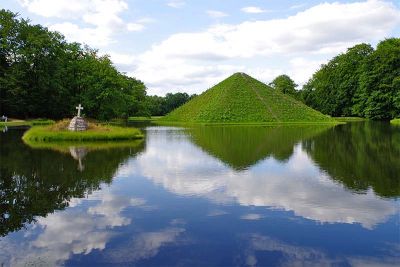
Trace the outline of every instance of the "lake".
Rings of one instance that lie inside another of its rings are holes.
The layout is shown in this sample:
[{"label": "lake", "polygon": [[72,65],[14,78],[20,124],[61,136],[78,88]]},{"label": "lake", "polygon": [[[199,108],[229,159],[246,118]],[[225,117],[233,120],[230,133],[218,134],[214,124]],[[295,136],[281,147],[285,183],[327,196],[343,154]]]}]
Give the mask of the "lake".
[{"label": "lake", "polygon": [[39,265],[56,266],[284,266],[399,266],[400,262],[400,128],[386,123],[358,122],[335,126],[217,126],[181,128],[149,125],[143,127],[147,138],[140,142],[81,147],[62,144],[52,147],[31,148],[20,140],[25,129],[10,129],[0,134],[0,266]]}]

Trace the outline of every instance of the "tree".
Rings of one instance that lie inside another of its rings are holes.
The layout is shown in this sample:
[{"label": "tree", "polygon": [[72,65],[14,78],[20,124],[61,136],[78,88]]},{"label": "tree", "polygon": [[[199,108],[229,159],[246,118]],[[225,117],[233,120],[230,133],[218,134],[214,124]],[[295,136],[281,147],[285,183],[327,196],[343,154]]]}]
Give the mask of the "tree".
[{"label": "tree", "polygon": [[177,93],[167,93],[165,97],[157,96],[148,96],[147,99],[147,106],[152,116],[162,116],[168,114],[168,113],[184,104],[196,96],[198,95],[194,94],[189,96],[187,93],[183,93],[179,92]]},{"label": "tree", "polygon": [[270,86],[275,89],[281,91],[282,93],[290,95],[294,97],[297,97],[297,92],[295,88],[298,86],[288,75],[284,74],[276,77],[269,85]]}]

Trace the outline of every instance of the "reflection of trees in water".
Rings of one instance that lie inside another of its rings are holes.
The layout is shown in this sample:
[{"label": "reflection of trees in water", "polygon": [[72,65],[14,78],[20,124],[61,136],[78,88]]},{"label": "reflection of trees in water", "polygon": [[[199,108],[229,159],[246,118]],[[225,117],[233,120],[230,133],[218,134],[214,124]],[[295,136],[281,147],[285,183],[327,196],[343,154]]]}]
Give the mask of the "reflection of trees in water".
[{"label": "reflection of trees in water", "polygon": [[305,125],[301,126],[218,126],[194,127],[187,130],[193,142],[209,154],[219,159],[233,168],[237,170],[245,169],[257,163],[258,161],[271,156],[280,161],[287,161],[293,153],[295,144],[319,134],[332,126],[322,125]]},{"label": "reflection of trees in water", "polygon": [[370,122],[372,123],[352,123],[335,127],[310,140],[303,141],[303,147],[316,163],[329,174],[332,179],[342,182],[348,188],[359,191],[364,191],[371,187],[379,195],[385,197],[395,197],[400,196],[400,133],[399,129],[384,123]]},{"label": "reflection of trees in water", "polygon": [[56,210],[63,209],[68,206],[69,200],[74,197],[83,197],[93,191],[98,190],[101,183],[110,183],[116,171],[122,162],[144,150],[144,142],[140,143],[135,147],[95,150],[88,152],[82,161],[85,167],[81,172],[77,167],[77,162],[69,152],[62,153],[46,149],[32,149],[21,142],[22,131],[10,131],[0,136],[0,237],[10,232],[18,230],[26,223],[32,222],[35,216],[43,216]]}]

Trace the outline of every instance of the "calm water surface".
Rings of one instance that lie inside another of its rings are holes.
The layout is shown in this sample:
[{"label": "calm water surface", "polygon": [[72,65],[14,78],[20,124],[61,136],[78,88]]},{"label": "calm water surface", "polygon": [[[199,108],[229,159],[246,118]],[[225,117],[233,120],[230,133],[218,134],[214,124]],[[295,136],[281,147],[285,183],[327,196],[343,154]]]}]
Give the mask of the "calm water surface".
[{"label": "calm water surface", "polygon": [[147,138],[142,142],[125,143],[113,148],[110,144],[85,148],[63,144],[53,147],[30,148],[20,140],[24,130],[10,130],[0,135],[0,266],[42,265],[53,266],[268,266],[400,266],[399,198],[400,194],[400,128],[383,123],[352,123],[335,127],[315,126],[252,127],[248,126],[178,128],[149,126],[145,128]]}]

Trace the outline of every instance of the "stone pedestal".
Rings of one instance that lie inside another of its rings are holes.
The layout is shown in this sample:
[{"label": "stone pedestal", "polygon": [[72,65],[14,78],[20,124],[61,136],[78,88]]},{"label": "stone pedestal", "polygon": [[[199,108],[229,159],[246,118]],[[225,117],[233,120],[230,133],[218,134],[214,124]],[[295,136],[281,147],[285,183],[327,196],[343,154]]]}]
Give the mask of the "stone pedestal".
[{"label": "stone pedestal", "polygon": [[71,121],[69,125],[68,130],[73,131],[83,131],[87,130],[88,126],[87,122],[81,117],[75,116]]}]

